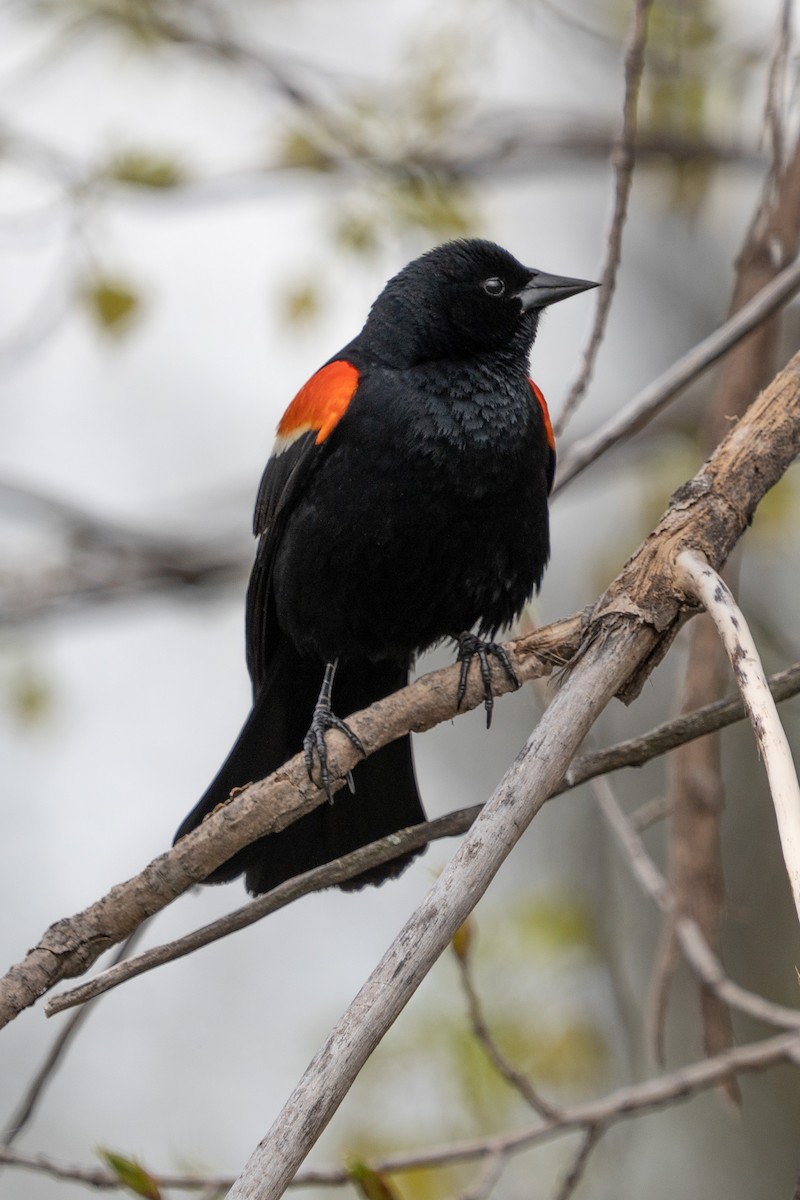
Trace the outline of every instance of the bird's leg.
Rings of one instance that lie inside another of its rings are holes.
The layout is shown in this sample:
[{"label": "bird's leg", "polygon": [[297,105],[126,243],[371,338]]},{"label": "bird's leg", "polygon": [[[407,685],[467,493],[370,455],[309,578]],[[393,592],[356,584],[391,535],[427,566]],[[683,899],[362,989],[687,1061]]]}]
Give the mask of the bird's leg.
[{"label": "bird's leg", "polygon": [[[321,782],[330,803],[334,803],[328,768],[325,734],[328,730],[334,728],[345,734],[359,753],[366,757],[366,752],[361,741],[345,722],[333,714],[331,706],[331,692],[338,659],[326,664],[323,681],[312,719],[311,725],[304,739],[304,760],[309,778],[313,779],[314,758],[315,752],[319,762]],[[353,791],[352,774],[348,771],[345,776],[349,787]]]},{"label": "bird's leg", "polygon": [[471,632],[464,632],[457,637],[458,651],[457,660],[461,665],[459,683],[457,693],[457,709],[460,709],[466,690],[470,665],[473,658],[477,656],[483,688],[487,730],[491,725],[494,703],[490,666],[488,660],[489,655],[497,659],[509,679],[517,689],[521,686],[507,653],[501,645],[491,641],[486,641]]}]

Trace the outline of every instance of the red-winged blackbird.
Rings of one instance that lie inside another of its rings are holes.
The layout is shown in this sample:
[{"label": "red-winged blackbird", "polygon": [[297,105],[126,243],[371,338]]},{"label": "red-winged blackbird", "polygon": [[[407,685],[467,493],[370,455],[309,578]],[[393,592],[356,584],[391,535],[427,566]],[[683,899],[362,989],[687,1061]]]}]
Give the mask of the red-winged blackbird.
[{"label": "red-winged blackbird", "polygon": [[[465,240],[442,245],[410,263],[388,283],[373,305],[362,332],[306,382],[285,413],[257,495],[253,532],[260,538],[247,596],[247,661],[253,687],[253,708],[225,764],[175,836],[186,835],[237,787],[264,777],[304,747],[310,774],[315,754],[330,798],[324,738],[327,727],[348,728],[331,711],[331,684],[337,711],[349,715],[405,685],[414,655],[449,637],[459,644],[463,688],[472,656],[479,656],[490,716],[491,692],[486,656],[493,653],[514,676],[493,636],[515,618],[539,585],[549,554],[547,499],[555,469],[555,446],[544,397],[528,376],[528,361],[542,308],[597,285],[524,267],[506,251],[485,240]],[[244,872],[248,891],[256,893],[424,818],[407,735],[356,765],[349,788],[284,830],[247,846],[212,874],[208,882],[224,882]],[[415,855],[407,854],[341,885],[353,889],[399,874]]]}]

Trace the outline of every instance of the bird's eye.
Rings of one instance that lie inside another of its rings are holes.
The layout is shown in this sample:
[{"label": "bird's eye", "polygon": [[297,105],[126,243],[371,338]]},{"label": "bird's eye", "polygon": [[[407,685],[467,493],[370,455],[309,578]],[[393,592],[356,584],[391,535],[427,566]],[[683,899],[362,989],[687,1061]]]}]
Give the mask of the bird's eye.
[{"label": "bird's eye", "polygon": [[483,282],[483,290],[489,295],[495,297],[502,296],[505,292],[506,286],[503,280],[498,277],[491,277]]}]

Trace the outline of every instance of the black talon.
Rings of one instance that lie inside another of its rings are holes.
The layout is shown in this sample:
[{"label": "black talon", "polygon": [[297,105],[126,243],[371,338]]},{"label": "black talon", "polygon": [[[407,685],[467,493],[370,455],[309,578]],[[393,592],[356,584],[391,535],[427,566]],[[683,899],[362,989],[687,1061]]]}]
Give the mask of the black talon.
[{"label": "black talon", "polygon": [[[326,793],[329,803],[334,804],[328,768],[325,734],[329,729],[336,729],[343,733],[362,756],[366,757],[366,752],[362,742],[346,723],[332,712],[331,703],[332,686],[338,659],[326,665],[322,686],[315,706],[311,724],[303,742],[304,760],[309,779],[313,779],[314,757],[315,752],[319,762],[321,784]],[[350,790],[354,791],[351,772],[348,771],[345,776]]]},{"label": "black talon", "polygon": [[466,691],[470,665],[473,658],[477,656],[483,688],[487,730],[491,725],[494,703],[491,674],[488,658],[489,654],[497,659],[509,679],[517,689],[521,686],[507,653],[501,644],[490,641],[486,641],[469,632],[459,634],[457,660],[461,665],[457,697],[457,710],[461,707]]}]

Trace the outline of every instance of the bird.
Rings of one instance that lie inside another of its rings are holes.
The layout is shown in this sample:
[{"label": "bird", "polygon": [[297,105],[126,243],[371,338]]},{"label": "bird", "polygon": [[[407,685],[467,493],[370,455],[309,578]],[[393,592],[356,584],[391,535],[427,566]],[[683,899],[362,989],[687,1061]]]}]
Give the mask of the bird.
[{"label": "bird", "polygon": [[[557,457],[545,396],[529,376],[529,358],[543,309],[598,285],[524,266],[508,251],[482,238],[449,241],[420,255],[391,278],[373,304],[361,332],[311,376],[284,411],[258,492],[253,527],[258,542],[246,600],[246,654],[253,695],[252,709],[226,761],[174,836],[176,841],[195,828],[239,787],[266,776],[302,750],[310,778],[317,777],[329,800],[286,828],[244,847],[204,880],[221,884],[243,874],[253,896],[379,838],[424,821],[408,734],[358,762],[334,797],[324,735],[338,727],[363,754],[361,743],[343,718],[404,687],[417,654],[452,638],[461,664],[457,700],[461,705],[472,660],[478,661],[489,723],[493,702],[489,659],[494,657],[515,685],[516,675],[496,635],[516,619],[539,586],[550,554],[548,504]],[[354,891],[399,875],[419,851],[414,850],[338,884]]]}]

